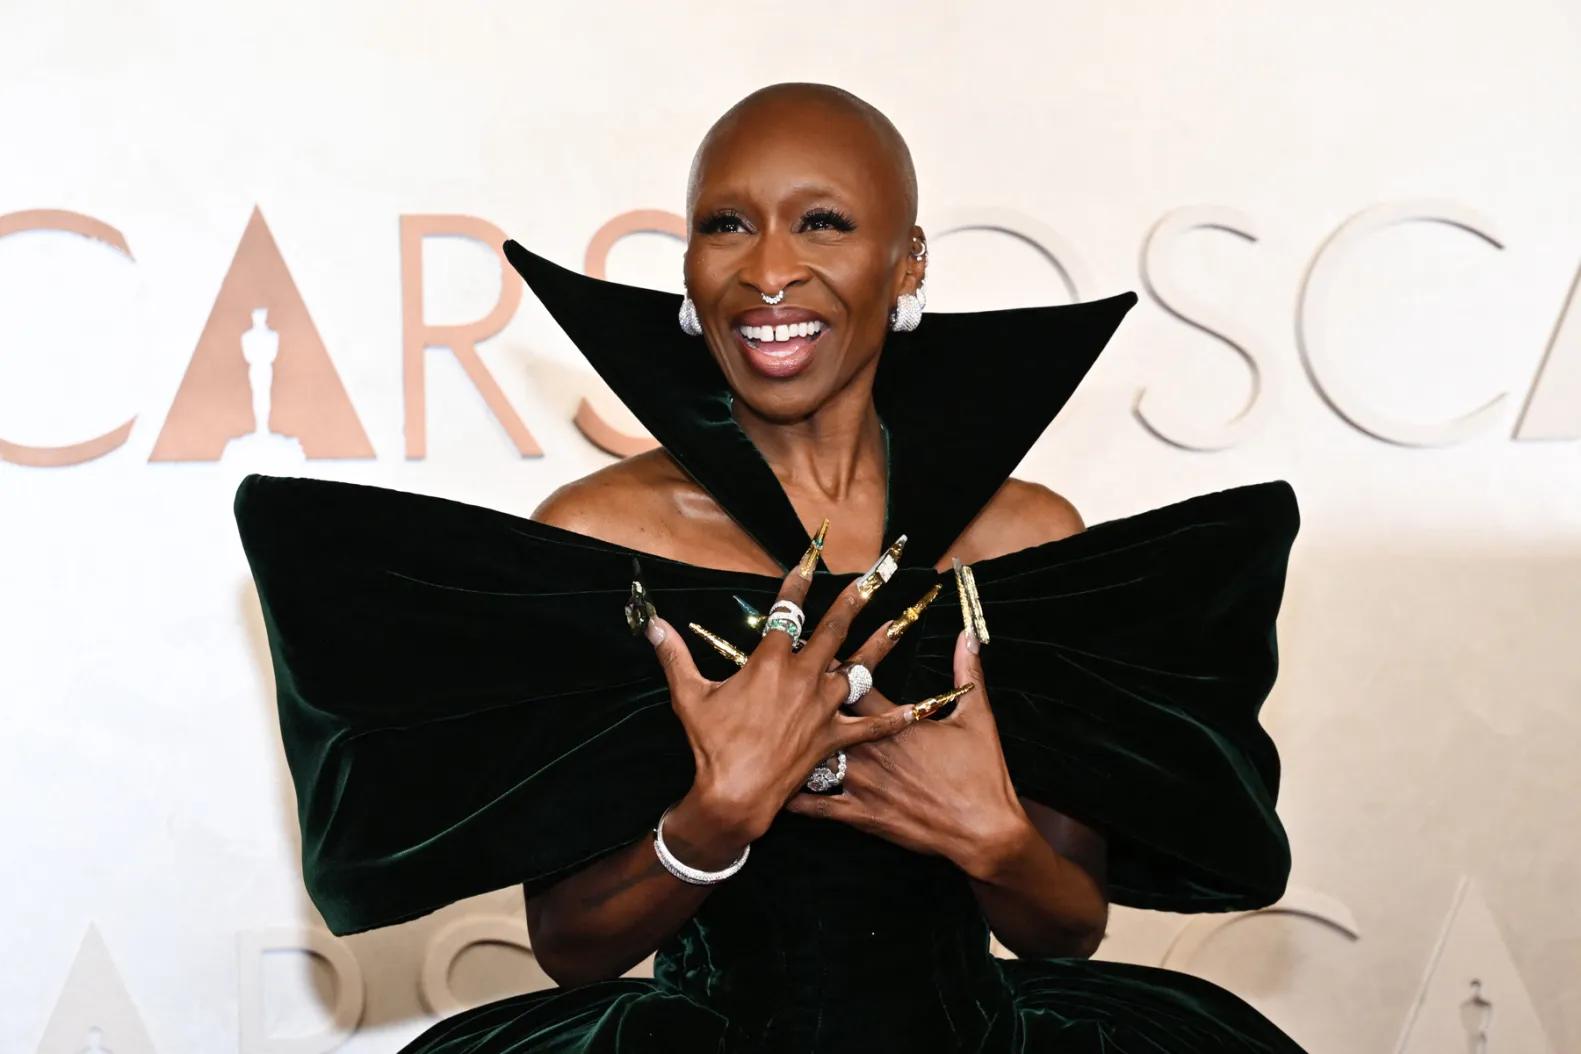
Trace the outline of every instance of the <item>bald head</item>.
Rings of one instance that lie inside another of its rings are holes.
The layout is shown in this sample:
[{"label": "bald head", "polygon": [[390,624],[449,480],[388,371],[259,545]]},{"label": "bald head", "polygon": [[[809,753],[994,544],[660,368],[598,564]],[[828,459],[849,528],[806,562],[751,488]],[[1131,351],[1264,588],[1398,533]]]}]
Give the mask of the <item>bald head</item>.
[{"label": "bald head", "polygon": [[782,82],[758,89],[737,102],[711,126],[693,156],[687,188],[688,223],[697,197],[700,176],[712,148],[735,137],[743,130],[774,127],[781,119],[793,124],[813,117],[845,121],[861,129],[869,145],[884,158],[883,168],[893,178],[892,192],[899,197],[907,230],[915,221],[918,199],[917,183],[911,155],[903,137],[887,117],[869,103],[850,92],[831,85],[808,82]]}]

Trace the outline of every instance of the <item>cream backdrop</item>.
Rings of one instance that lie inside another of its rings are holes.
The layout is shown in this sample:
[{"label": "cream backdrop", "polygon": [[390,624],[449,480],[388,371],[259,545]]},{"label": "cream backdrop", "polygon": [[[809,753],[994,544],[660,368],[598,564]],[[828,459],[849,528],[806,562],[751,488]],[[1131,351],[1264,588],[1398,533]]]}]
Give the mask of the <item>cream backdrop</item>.
[{"label": "cream backdrop", "polygon": [[[0,217],[48,208],[88,215],[123,234],[129,256],[74,233],[23,231],[0,238],[0,437],[11,444],[66,447],[134,420],[122,445],[76,465],[0,465],[0,687],[7,729],[0,752],[5,844],[0,1050],[25,1052],[389,1051],[452,1008],[547,983],[527,953],[520,891],[492,893],[403,926],[335,942],[305,898],[260,615],[231,520],[231,492],[245,471],[301,473],[427,492],[526,514],[556,485],[610,462],[571,423],[584,395],[616,424],[627,417],[530,295],[480,354],[544,453],[524,459],[448,350],[427,351],[427,457],[405,457],[399,225],[407,215],[474,215],[571,267],[607,220],[635,209],[678,209],[692,146],[717,112],[760,84],[802,78],[846,85],[888,112],[914,148],[930,245],[930,307],[946,310],[1143,295],[1087,382],[1019,471],[1070,496],[1090,524],[1243,482],[1290,479],[1304,512],[1279,627],[1283,672],[1263,714],[1286,763],[1280,809],[1295,846],[1291,895],[1278,912],[1194,919],[1117,910],[1103,956],[1189,969],[1240,992],[1316,1053],[1581,1050],[1581,659],[1581,302],[1572,301],[1581,253],[1581,16],[1574,2],[1426,3],[887,4],[66,4],[0,4]],[[235,445],[218,461],[149,460],[254,207],[260,210],[377,456],[294,462],[290,442]],[[436,237],[422,251],[428,322],[472,322],[497,302],[501,278],[484,244]],[[642,234],[614,246],[609,276],[677,290],[680,243]]]}]

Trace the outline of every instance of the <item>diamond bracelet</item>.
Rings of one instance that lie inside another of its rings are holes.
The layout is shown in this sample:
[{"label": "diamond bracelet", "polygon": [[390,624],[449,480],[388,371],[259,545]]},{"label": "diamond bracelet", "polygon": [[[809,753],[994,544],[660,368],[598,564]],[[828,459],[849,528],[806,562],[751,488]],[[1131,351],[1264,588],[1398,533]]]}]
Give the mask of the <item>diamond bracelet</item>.
[{"label": "diamond bracelet", "polygon": [[746,863],[750,850],[750,843],[744,847],[740,857],[721,871],[707,871],[691,867],[678,860],[663,841],[662,829],[664,820],[674,808],[673,804],[665,809],[654,829],[655,839],[654,844],[656,853],[662,865],[675,877],[690,884],[704,885],[717,883],[734,875]]}]

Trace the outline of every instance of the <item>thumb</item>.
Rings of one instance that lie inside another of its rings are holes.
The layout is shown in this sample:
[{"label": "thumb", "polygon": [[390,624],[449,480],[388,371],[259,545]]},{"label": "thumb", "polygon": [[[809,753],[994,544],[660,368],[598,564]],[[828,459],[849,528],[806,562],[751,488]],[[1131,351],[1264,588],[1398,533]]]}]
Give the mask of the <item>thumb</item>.
[{"label": "thumb", "polygon": [[655,613],[647,621],[644,631],[645,636],[654,647],[658,660],[673,693],[679,689],[701,679],[689,650],[673,626]]},{"label": "thumb", "polygon": [[954,683],[959,684],[973,683],[983,690],[985,683],[979,642],[968,626],[962,629],[958,635],[953,657]]}]

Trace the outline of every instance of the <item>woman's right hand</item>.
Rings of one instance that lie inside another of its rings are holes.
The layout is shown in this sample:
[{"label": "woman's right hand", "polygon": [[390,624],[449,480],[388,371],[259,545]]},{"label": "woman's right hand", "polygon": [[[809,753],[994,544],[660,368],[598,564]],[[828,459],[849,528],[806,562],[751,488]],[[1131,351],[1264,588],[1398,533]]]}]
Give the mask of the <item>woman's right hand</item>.
[{"label": "woman's right hand", "polygon": [[[813,767],[841,749],[894,734],[908,726],[912,717],[910,707],[896,707],[884,714],[852,716],[840,712],[850,685],[835,657],[854,619],[868,601],[861,588],[866,575],[859,575],[835,599],[800,648],[794,651],[789,633],[774,629],[761,638],[743,666],[722,682],[701,675],[684,640],[674,626],[655,614],[646,627],[668,681],[673,707],[685,729],[694,755],[696,774],[688,803],[708,813],[714,836],[745,845],[764,833],[787,800],[801,789]],[[801,605],[812,583],[797,567],[784,578],[778,597]],[[894,646],[880,626],[861,650],[862,660],[870,669]]]}]

